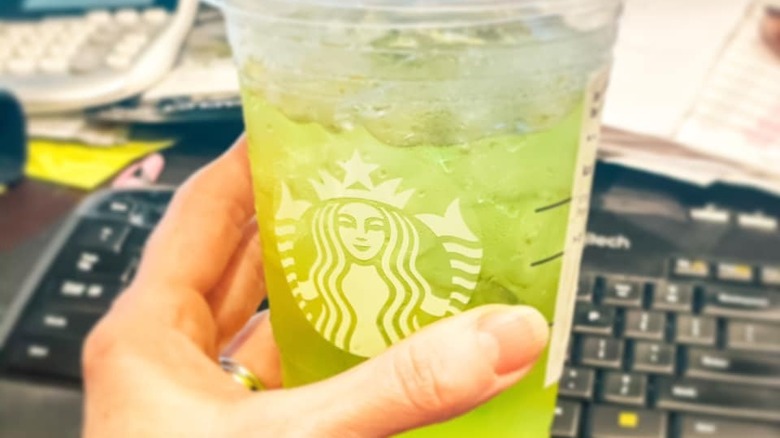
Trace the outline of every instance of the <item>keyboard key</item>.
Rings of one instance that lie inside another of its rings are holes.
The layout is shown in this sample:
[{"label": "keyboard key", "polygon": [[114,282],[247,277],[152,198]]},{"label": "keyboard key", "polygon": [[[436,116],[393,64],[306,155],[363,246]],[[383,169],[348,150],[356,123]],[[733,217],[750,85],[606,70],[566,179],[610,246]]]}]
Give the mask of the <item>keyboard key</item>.
[{"label": "keyboard key", "polygon": [[93,283],[88,286],[86,294],[87,298],[95,300],[100,300],[115,295],[116,287],[107,287],[103,284],[97,283]]},{"label": "keyboard key", "polygon": [[593,301],[593,297],[595,286],[595,278],[593,275],[582,273],[579,278],[577,288],[577,298],[576,298],[578,302],[589,303]]},{"label": "keyboard key", "polygon": [[700,279],[708,278],[710,274],[710,267],[707,261],[699,259],[682,258],[678,258],[672,261],[672,272],[675,276],[682,277]]},{"label": "keyboard key", "polygon": [[84,275],[92,274],[97,275],[105,275],[113,277],[118,277],[123,273],[129,262],[125,256],[98,250],[79,250],[74,252],[63,253],[62,261],[68,274],[73,273]]},{"label": "keyboard key", "polygon": [[731,211],[719,208],[713,205],[708,205],[698,208],[690,208],[690,216],[693,221],[717,224],[725,224],[730,223]]},{"label": "keyboard key", "polygon": [[73,73],[80,74],[85,74],[92,73],[101,68],[103,61],[104,53],[94,48],[91,49],[80,52],[71,60],[70,69]]},{"label": "keyboard key", "polygon": [[97,24],[105,24],[111,22],[112,17],[109,11],[103,10],[96,10],[89,12],[86,16],[87,20],[92,23]]},{"label": "keyboard key", "polygon": [[688,315],[679,315],[677,319],[675,341],[682,344],[709,346],[714,346],[716,342],[716,323],[714,318]]},{"label": "keyboard key", "polygon": [[121,199],[111,198],[98,208],[99,212],[110,215],[114,217],[121,218],[127,218],[130,214],[134,207],[134,203],[128,200]]},{"label": "keyboard key", "polygon": [[616,312],[614,308],[601,307],[591,304],[583,303],[576,307],[574,320],[573,331],[576,333],[582,333],[608,335],[612,335]]},{"label": "keyboard key", "polygon": [[125,244],[125,248],[128,253],[133,254],[141,254],[142,251],[152,231],[151,229],[145,228],[133,228]]},{"label": "keyboard key", "polygon": [[85,282],[70,280],[64,280],[59,283],[55,283],[54,296],[62,303],[74,304],[79,303],[101,308],[106,308],[115,297],[119,291],[119,286],[113,282]]},{"label": "keyboard key", "polygon": [[110,56],[120,56],[135,57],[146,45],[149,41],[149,36],[143,31],[138,30],[134,32],[128,33],[122,37],[114,48]]},{"label": "keyboard key", "polygon": [[726,420],[712,417],[704,417],[692,415],[684,415],[679,420],[681,427],[680,438],[724,438],[728,437],[759,438],[775,438],[780,437],[780,425],[774,424]]},{"label": "keyboard key", "polygon": [[759,280],[762,285],[769,286],[780,286],[780,266],[765,266],[760,269],[759,276]]},{"label": "keyboard key", "polygon": [[83,339],[99,319],[102,315],[98,312],[89,312],[73,309],[53,309],[49,310],[39,310],[32,313],[22,325],[22,329],[29,332],[71,337],[77,339]]},{"label": "keyboard key", "polygon": [[692,312],[694,300],[694,286],[691,284],[672,282],[662,282],[655,288],[652,305],[653,309],[675,312]]},{"label": "keyboard key", "polygon": [[632,310],[626,311],[624,336],[628,338],[655,340],[663,340],[666,326],[666,314],[659,312],[636,310]]},{"label": "keyboard key", "polygon": [[112,54],[107,57],[105,65],[109,67],[114,70],[121,71],[128,69],[132,64],[133,59],[129,56],[122,54]]},{"label": "keyboard key", "polygon": [[163,214],[163,210],[159,208],[151,206],[137,206],[135,210],[131,214],[129,218],[131,224],[142,227],[154,228],[162,218]]},{"label": "keyboard key", "polygon": [[37,65],[35,61],[31,59],[20,58],[16,58],[9,61],[6,66],[8,71],[14,75],[19,76],[29,76],[35,73]]},{"label": "keyboard key", "polygon": [[742,228],[753,230],[757,230],[763,232],[767,232],[771,233],[777,231],[780,227],[780,223],[776,217],[771,216],[758,212],[756,213],[740,213],[737,217],[737,224]]},{"label": "keyboard key", "polygon": [[128,8],[124,8],[116,11],[114,15],[114,20],[119,24],[125,27],[130,27],[138,24],[141,19],[139,12],[133,9]]},{"label": "keyboard key", "polygon": [[42,373],[67,378],[80,378],[81,340],[59,338],[48,336],[27,336],[12,341],[8,347],[9,354],[8,367],[16,371]]},{"label": "keyboard key", "polygon": [[780,392],[769,388],[735,385],[724,382],[713,382],[686,380],[674,380],[670,378],[661,378],[656,382],[657,396],[657,407],[661,409],[720,416],[728,418],[739,418],[780,422]]},{"label": "keyboard key", "polygon": [[140,265],[140,256],[134,256],[123,272],[120,277],[120,280],[123,285],[128,285],[132,281],[135,276]]},{"label": "keyboard key", "polygon": [[686,377],[707,380],[712,380],[766,386],[780,388],[780,356],[768,355],[762,355],[733,351],[723,351],[695,348],[690,348],[687,355],[687,368],[684,375]]},{"label": "keyboard key", "polygon": [[605,289],[605,294],[603,300],[604,304],[629,307],[641,307],[644,295],[644,283],[640,281],[609,278],[606,280]]},{"label": "keyboard key", "polygon": [[147,23],[152,25],[159,26],[163,24],[168,20],[169,16],[168,12],[162,8],[151,8],[143,11],[143,20]]},{"label": "keyboard key", "polygon": [[146,211],[144,215],[144,219],[146,224],[153,227],[157,225],[162,218],[164,213],[158,209],[151,209]]},{"label": "keyboard key", "polygon": [[706,289],[704,306],[702,310],[704,314],[734,318],[749,319],[753,320],[757,319],[780,322],[780,292],[773,292],[768,290],[740,289],[714,287]]},{"label": "keyboard key", "polygon": [[122,289],[117,283],[90,283],[87,289],[85,302],[98,306],[102,308],[107,308],[116,297]]},{"label": "keyboard key", "polygon": [[593,406],[590,413],[590,438],[665,438],[668,418],[666,413],[655,411],[607,406]]},{"label": "keyboard key", "polygon": [[735,321],[729,321],[727,328],[727,347],[732,350],[774,353],[780,353],[780,326],[749,322]]},{"label": "keyboard key", "polygon": [[551,433],[553,438],[578,438],[579,426],[582,413],[582,409],[581,404],[573,401],[565,400],[558,400],[556,405],[554,421],[552,427]]},{"label": "keyboard key", "polygon": [[588,400],[592,399],[595,379],[595,371],[591,369],[572,367],[565,367],[559,385],[559,394],[563,396]]},{"label": "keyboard key", "polygon": [[[106,23],[95,28],[93,33],[90,34],[87,47],[100,50],[103,55],[107,54],[109,50],[113,48],[121,37],[125,34],[125,30],[117,26],[113,23]],[[118,198],[122,195],[118,196],[112,196],[112,198]]]},{"label": "keyboard key", "polygon": [[75,244],[91,249],[97,249],[117,253],[121,252],[124,243],[132,229],[128,226],[116,221],[84,218],[74,233],[73,237]]},{"label": "keyboard key", "polygon": [[603,378],[602,386],[603,390],[602,395],[602,400],[607,402],[639,406],[644,406],[646,401],[647,383],[647,377],[640,374],[636,374],[616,372],[606,372]]},{"label": "keyboard key", "polygon": [[139,203],[142,203],[165,209],[171,201],[175,191],[169,190],[150,190],[148,191],[131,192],[132,199]]},{"label": "keyboard key", "polygon": [[57,75],[66,73],[69,67],[68,62],[64,59],[51,57],[47,57],[39,61],[38,67],[42,72],[50,74],[57,74]]},{"label": "keyboard key", "polygon": [[620,369],[623,361],[624,346],[623,341],[618,339],[591,336],[583,337],[580,347],[580,364],[604,368]]},{"label": "keyboard key", "polygon": [[716,278],[723,281],[728,281],[742,283],[751,283],[753,280],[753,269],[751,265],[731,263],[718,263],[716,266]]},{"label": "keyboard key", "polygon": [[639,341],[634,343],[634,358],[632,370],[635,371],[657,374],[665,374],[669,375],[674,374],[676,361],[676,348],[674,345],[657,342]]},{"label": "keyboard key", "polygon": [[83,282],[72,280],[63,280],[58,288],[59,295],[65,297],[79,298],[85,295],[87,288],[87,284]]}]

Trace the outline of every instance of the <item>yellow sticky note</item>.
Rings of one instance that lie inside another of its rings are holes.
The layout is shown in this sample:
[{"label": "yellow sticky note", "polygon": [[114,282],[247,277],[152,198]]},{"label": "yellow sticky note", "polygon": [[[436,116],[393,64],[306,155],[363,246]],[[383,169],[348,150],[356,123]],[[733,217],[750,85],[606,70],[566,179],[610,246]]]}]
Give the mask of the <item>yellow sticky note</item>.
[{"label": "yellow sticky note", "polygon": [[637,427],[639,423],[639,418],[636,413],[623,411],[619,413],[618,422],[619,426],[623,428],[630,428],[632,429]]},{"label": "yellow sticky note", "polygon": [[7,192],[7,186],[0,184],[0,196],[1,196]]},{"label": "yellow sticky note", "polygon": [[167,147],[174,143],[170,140],[151,142],[129,142],[125,144],[109,147],[96,147],[75,143],[66,143],[41,140],[30,140],[26,174],[30,177],[87,190],[93,189],[123,169],[131,163],[144,156]]}]

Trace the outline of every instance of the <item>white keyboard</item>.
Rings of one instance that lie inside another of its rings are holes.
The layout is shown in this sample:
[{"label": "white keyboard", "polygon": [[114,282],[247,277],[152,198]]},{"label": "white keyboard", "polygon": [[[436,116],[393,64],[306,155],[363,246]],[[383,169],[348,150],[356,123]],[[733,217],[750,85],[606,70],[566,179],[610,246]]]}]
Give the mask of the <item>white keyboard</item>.
[{"label": "white keyboard", "polygon": [[82,15],[53,16],[34,21],[0,21],[0,88],[7,88],[19,97],[28,113],[41,113],[76,110],[108,103],[131,96],[149,87],[162,78],[175,62],[181,45],[194,20],[197,4],[197,0],[181,0],[177,11],[171,11],[157,7],[91,11]]}]

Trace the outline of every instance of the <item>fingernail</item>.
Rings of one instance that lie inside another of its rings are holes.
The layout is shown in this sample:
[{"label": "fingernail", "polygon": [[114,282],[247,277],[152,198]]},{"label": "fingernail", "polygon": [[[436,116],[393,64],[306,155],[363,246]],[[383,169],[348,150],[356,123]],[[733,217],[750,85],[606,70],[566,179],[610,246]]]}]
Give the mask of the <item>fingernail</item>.
[{"label": "fingernail", "polygon": [[547,321],[537,310],[526,306],[508,306],[504,309],[495,311],[483,315],[478,322],[478,329],[481,334],[481,340],[485,348],[491,350],[495,358],[494,369],[497,374],[502,375],[521,369],[536,360],[546,345],[549,335],[549,329]]}]

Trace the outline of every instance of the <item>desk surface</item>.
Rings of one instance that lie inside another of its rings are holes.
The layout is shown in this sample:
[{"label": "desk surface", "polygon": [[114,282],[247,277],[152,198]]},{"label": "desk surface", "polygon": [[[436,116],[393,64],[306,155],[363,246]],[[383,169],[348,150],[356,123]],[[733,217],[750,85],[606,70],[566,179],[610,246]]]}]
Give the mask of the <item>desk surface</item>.
[{"label": "desk surface", "polygon": [[[33,180],[25,180],[0,198],[0,319],[9,305],[23,281],[63,221],[87,193]],[[80,435],[82,394],[80,389],[47,384],[43,382],[12,380],[0,376],[0,435],[11,437],[76,437]],[[177,185],[195,170],[210,161],[222,151],[238,133],[238,129],[234,126],[221,130],[217,135],[204,138],[199,136],[197,142],[185,139],[177,146],[165,152],[166,167],[158,183]]]}]

